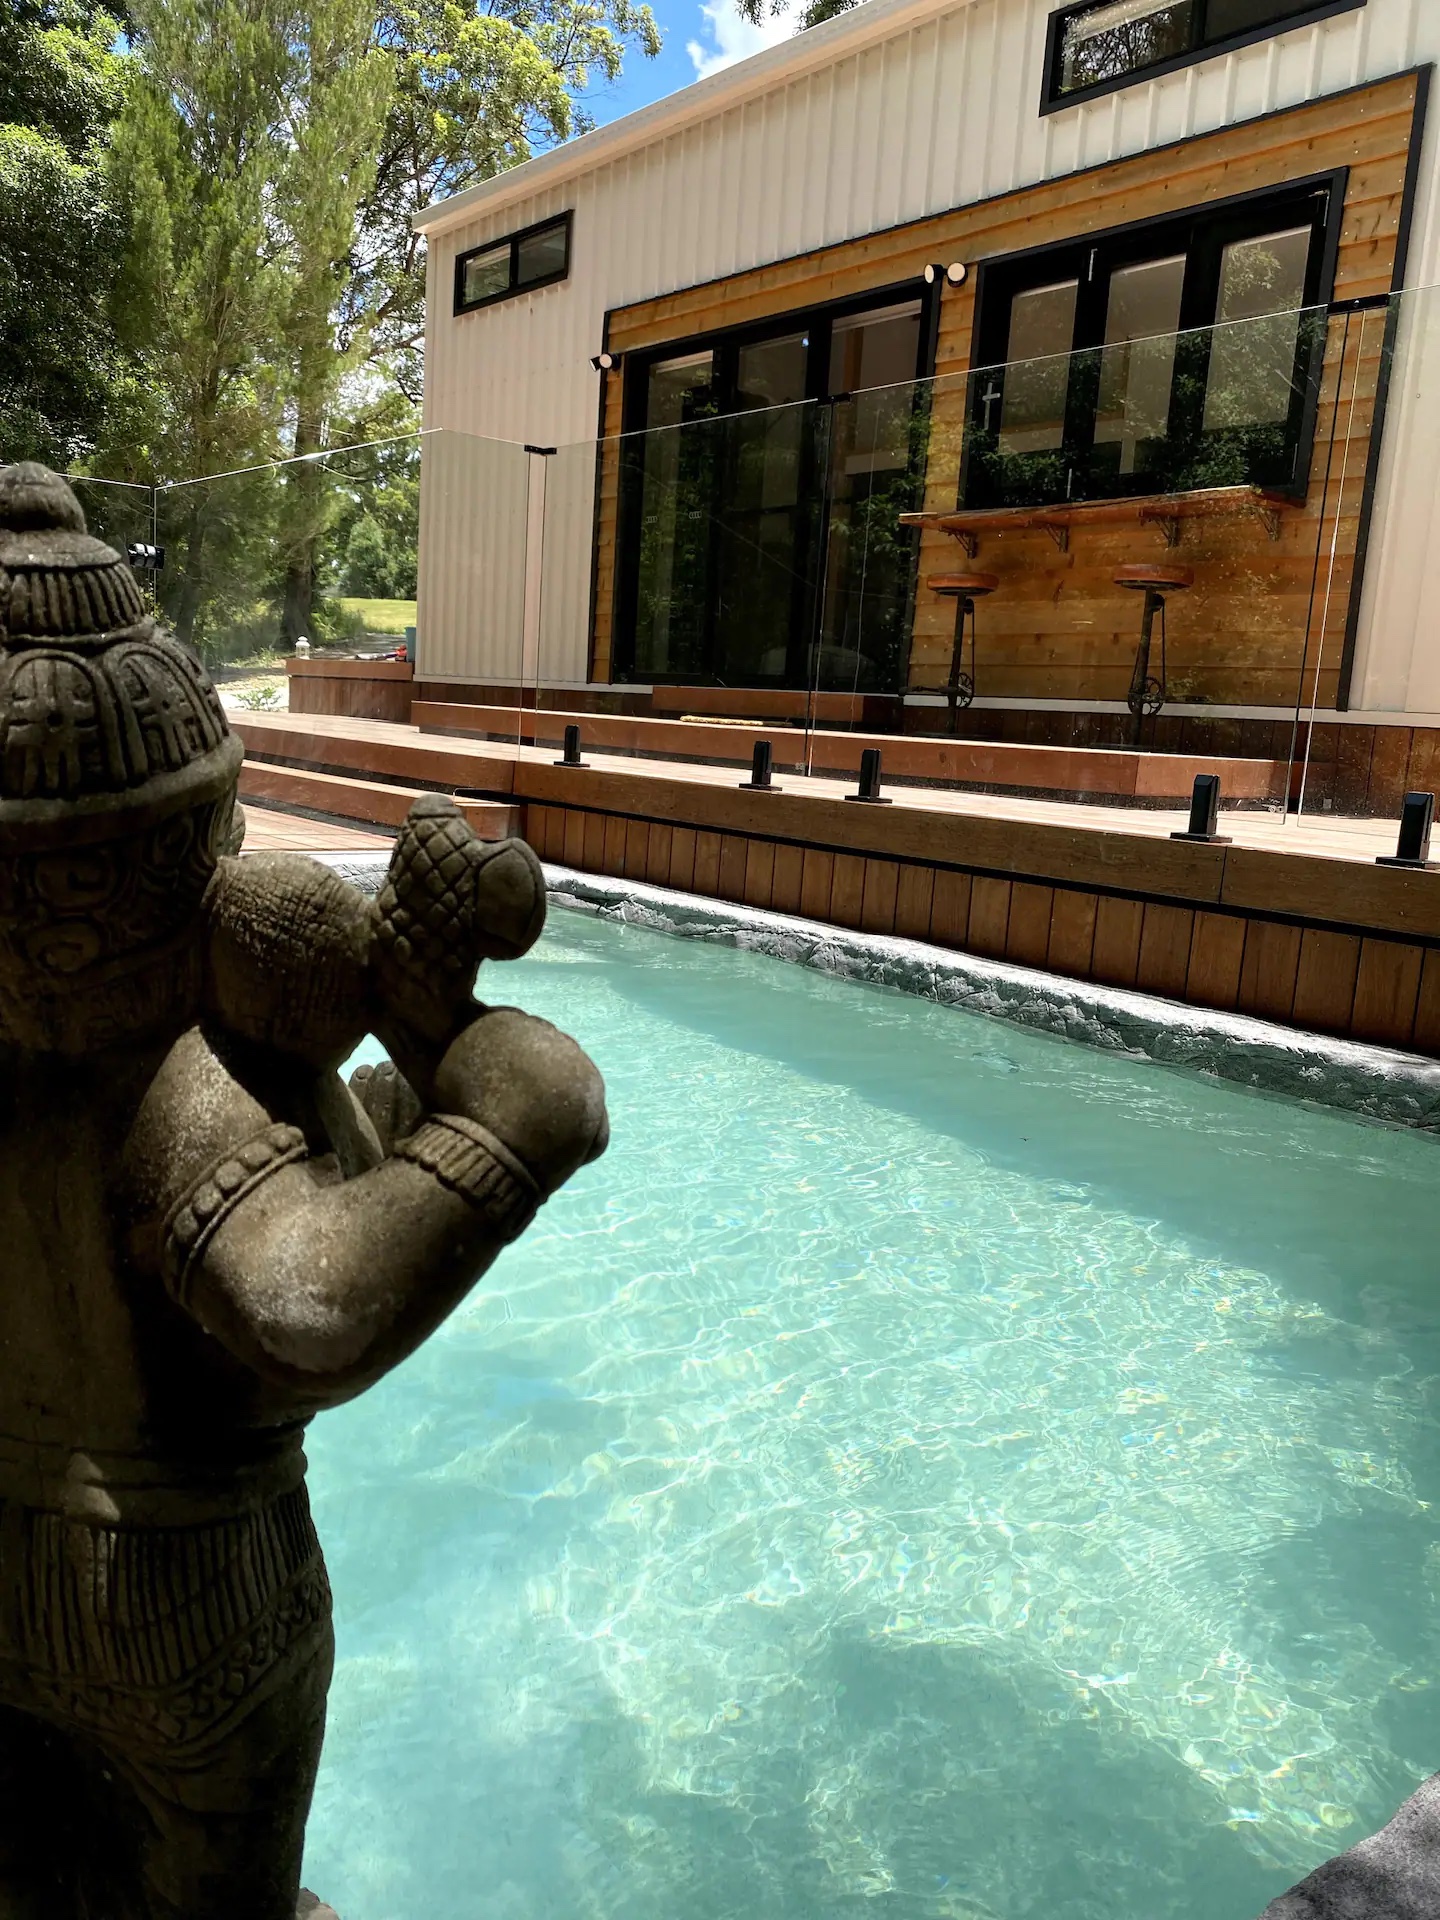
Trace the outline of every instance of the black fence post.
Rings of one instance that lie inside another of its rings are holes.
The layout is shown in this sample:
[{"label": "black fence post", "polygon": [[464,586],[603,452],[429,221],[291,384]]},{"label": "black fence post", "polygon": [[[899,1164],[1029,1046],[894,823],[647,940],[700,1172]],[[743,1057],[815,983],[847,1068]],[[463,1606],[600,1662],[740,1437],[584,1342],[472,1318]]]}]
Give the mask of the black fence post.
[{"label": "black fence post", "polygon": [[589,765],[581,759],[580,730],[579,725],[571,724],[564,728],[564,746],[563,757],[553,764],[567,767],[584,769]]},{"label": "black fence post", "polygon": [[1430,867],[1429,850],[1435,810],[1435,795],[1427,792],[1408,792],[1404,799],[1395,855],[1377,858],[1376,864],[1422,870]]},{"label": "black fence post", "polygon": [[880,793],[882,760],[880,748],[867,748],[862,751],[859,776],[859,786],[857,792],[844,796],[847,800],[873,804],[891,804],[889,800]]},{"label": "black fence post", "polygon": [[1188,826],[1185,830],[1172,832],[1170,838],[1207,844],[1230,844],[1228,838],[1216,834],[1216,828],[1220,795],[1220,779],[1214,774],[1195,775]]},{"label": "black fence post", "polygon": [[750,779],[739,783],[741,789],[773,793],[782,791],[772,785],[772,744],[766,740],[757,740],[754,745]]}]

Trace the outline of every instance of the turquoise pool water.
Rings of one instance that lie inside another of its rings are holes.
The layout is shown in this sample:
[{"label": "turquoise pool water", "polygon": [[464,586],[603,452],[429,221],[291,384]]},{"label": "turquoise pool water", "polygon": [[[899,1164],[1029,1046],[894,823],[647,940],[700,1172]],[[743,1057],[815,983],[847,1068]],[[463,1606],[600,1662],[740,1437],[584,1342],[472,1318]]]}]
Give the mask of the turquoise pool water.
[{"label": "turquoise pool water", "polygon": [[306,1877],[351,1920],[1245,1920],[1310,1866],[1380,1822],[1440,1757],[1440,1145],[744,955],[556,913],[539,952],[481,983],[574,1031],[608,1076],[614,1149],[547,1208],[428,1348],[377,1390],[312,1429],[312,1483],[337,1595],[338,1668]]}]

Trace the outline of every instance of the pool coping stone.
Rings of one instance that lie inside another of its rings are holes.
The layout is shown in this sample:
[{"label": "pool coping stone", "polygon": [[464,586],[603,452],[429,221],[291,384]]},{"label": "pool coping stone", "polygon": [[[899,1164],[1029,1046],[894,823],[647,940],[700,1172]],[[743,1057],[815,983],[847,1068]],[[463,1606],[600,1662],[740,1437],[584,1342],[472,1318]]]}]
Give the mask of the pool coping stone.
[{"label": "pool coping stone", "polygon": [[[894,936],[853,931],[808,919],[547,864],[545,870],[550,906],[676,936],[754,952],[858,983],[886,988],[1107,1051],[1204,1073],[1242,1086],[1329,1106],[1376,1122],[1440,1133],[1440,1062],[1412,1053],[1354,1042],[1240,1015],[1208,1010],[1129,989],[1101,985]],[[389,863],[388,852],[312,855],[365,892],[377,892]]]}]

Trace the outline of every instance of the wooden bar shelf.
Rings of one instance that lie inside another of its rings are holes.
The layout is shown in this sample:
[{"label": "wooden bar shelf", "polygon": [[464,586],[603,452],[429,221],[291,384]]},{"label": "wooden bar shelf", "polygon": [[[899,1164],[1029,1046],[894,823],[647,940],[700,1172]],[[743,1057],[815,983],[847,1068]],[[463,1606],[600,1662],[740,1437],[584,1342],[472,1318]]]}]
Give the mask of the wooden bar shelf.
[{"label": "wooden bar shelf", "polygon": [[943,512],[908,512],[899,517],[903,525],[942,532],[956,539],[972,559],[976,556],[982,534],[1044,530],[1062,552],[1068,551],[1071,528],[1089,525],[1139,524],[1159,526],[1168,548],[1178,547],[1186,520],[1250,514],[1260,518],[1270,540],[1279,540],[1282,514],[1299,509],[1304,504],[1291,496],[1252,486],[1234,486],[1175,493],[1032,507],[1013,507]]}]

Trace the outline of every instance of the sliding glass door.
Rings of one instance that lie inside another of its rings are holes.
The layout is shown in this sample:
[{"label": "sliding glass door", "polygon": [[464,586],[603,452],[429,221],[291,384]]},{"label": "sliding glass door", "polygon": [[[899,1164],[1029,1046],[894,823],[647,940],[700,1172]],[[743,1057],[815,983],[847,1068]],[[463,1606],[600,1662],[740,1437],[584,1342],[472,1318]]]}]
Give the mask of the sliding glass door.
[{"label": "sliding glass door", "polygon": [[637,460],[633,490],[643,509],[635,519],[636,560],[633,641],[637,678],[650,679],[658,662],[675,662],[675,671],[687,677],[702,673],[707,643],[705,610],[708,606],[712,543],[707,505],[713,491],[714,437],[706,425],[715,414],[712,356],[707,352],[654,363],[647,370],[646,406],[656,428],[628,450]]},{"label": "sliding glass door", "polygon": [[862,692],[891,691],[902,682],[915,551],[911,537],[898,523],[899,514],[920,503],[918,482],[923,474],[926,413],[914,381],[920,314],[918,301],[853,316],[833,325],[830,343],[827,394],[830,401],[825,504],[825,568],[819,648],[810,674],[818,689]]},{"label": "sliding glass door", "polygon": [[909,427],[922,348],[924,301],[917,297],[857,311],[837,310],[804,315],[681,353],[653,356],[627,369],[627,431],[623,437],[616,670],[624,679],[802,687],[815,681],[870,689],[894,685],[911,565],[910,542],[878,537],[879,518],[911,503],[915,471]]}]

